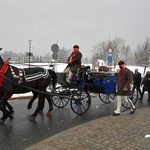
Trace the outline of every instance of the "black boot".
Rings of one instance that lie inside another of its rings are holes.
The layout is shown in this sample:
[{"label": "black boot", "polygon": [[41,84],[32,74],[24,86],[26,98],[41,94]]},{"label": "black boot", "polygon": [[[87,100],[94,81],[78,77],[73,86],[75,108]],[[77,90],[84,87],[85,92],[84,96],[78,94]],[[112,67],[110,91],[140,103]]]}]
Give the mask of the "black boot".
[{"label": "black boot", "polygon": [[141,97],[137,99],[140,101],[142,101],[144,99]]},{"label": "black boot", "polygon": [[150,98],[149,97],[147,101],[150,102]]}]

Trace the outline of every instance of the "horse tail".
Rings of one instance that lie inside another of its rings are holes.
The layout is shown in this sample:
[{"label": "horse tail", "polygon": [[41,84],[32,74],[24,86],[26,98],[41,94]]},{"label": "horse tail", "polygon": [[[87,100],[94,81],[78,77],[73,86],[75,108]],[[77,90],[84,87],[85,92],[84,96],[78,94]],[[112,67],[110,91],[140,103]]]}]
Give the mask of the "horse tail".
[{"label": "horse tail", "polygon": [[51,76],[52,80],[52,85],[54,89],[56,87],[57,79],[57,74],[55,73],[56,72],[50,69],[48,69],[49,72]]}]

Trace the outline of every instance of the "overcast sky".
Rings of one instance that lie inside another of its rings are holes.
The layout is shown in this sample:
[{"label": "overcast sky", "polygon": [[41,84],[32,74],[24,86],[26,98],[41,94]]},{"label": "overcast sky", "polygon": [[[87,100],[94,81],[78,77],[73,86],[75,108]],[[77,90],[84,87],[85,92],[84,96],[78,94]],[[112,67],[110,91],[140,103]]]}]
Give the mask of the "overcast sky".
[{"label": "overcast sky", "polygon": [[127,44],[131,46],[134,51],[138,43],[143,43],[147,37],[150,37],[150,0],[0,0],[0,47],[7,51],[20,52],[24,53],[25,51],[29,51],[29,44],[28,40],[32,40],[32,52],[43,56],[51,52],[51,45],[58,42],[60,48],[64,47],[69,50],[74,44],[78,44],[83,54],[83,57],[91,55],[92,46],[104,40],[104,41],[113,39],[116,37],[120,37],[126,40]]}]

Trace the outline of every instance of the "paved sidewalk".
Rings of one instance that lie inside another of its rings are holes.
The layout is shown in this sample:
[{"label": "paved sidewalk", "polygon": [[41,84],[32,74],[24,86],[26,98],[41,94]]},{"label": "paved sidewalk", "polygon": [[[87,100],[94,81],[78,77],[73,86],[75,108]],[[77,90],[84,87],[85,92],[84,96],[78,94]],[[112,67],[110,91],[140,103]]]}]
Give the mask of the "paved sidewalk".
[{"label": "paved sidewalk", "polygon": [[80,125],[67,130],[55,135],[36,144],[26,149],[27,150],[150,150],[150,137],[145,137],[146,135],[150,135],[150,108],[144,108],[142,109],[137,109],[133,115],[130,115],[129,112],[122,113],[120,116],[109,116],[97,119]]}]

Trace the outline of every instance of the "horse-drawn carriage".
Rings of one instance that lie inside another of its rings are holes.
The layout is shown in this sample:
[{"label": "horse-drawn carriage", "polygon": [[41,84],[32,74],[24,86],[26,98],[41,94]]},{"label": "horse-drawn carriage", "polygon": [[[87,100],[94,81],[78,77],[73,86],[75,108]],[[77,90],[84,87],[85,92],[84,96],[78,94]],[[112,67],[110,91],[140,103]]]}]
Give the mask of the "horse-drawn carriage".
[{"label": "horse-drawn carriage", "polygon": [[[91,93],[95,93],[99,95],[100,100],[104,102],[104,103],[108,103],[114,100],[116,92],[115,88],[117,80],[117,75],[112,72],[94,72],[90,71],[90,67],[88,66],[79,68],[70,83],[67,82],[66,77],[66,73],[62,72],[57,74],[52,70],[47,70],[43,68],[33,68],[21,69],[14,66],[10,65],[8,60],[4,62],[0,56],[0,110],[4,113],[0,121],[0,122],[4,122],[8,117],[12,119],[13,108],[9,106],[8,100],[13,94],[18,93],[25,93],[31,91],[33,92],[33,100],[39,95],[39,100],[37,108],[31,116],[30,119],[31,120],[35,119],[38,114],[43,107],[45,97],[48,101],[49,105],[48,115],[49,113],[50,115],[53,108],[52,102],[56,107],[62,108],[70,102],[71,108],[75,114],[82,114],[86,112],[90,108],[91,102]],[[138,96],[138,91],[134,90],[130,98],[133,102],[135,104],[137,100]],[[46,90],[49,85],[53,85],[53,88],[56,83],[56,78],[59,85],[50,92]],[[122,99],[122,104],[125,108],[129,108],[129,103]],[[30,102],[29,106],[33,105]],[[6,105],[7,106],[9,110],[6,109]],[[34,74],[36,76],[31,76]],[[28,76],[28,81],[27,79]]]},{"label": "horse-drawn carriage", "polygon": [[[105,103],[109,103],[115,99],[116,91],[117,73],[113,72],[105,72],[101,71],[101,72],[94,71],[90,71],[90,66],[85,66],[87,67],[82,67],[77,70],[76,75],[75,73],[72,80],[69,84],[66,79],[67,74],[63,72],[57,73],[57,83],[60,85],[55,89],[54,93],[60,94],[60,96],[53,96],[53,104],[57,107],[62,108],[68,104],[70,101],[70,105],[73,112],[77,114],[82,114],[86,112],[90,107],[91,103],[91,96],[93,93],[98,94],[101,101]],[[136,103],[138,96],[138,91],[134,90],[130,98],[131,98],[134,104]],[[130,106],[127,101],[123,98],[122,101],[122,106],[126,108],[130,108]]]}]

